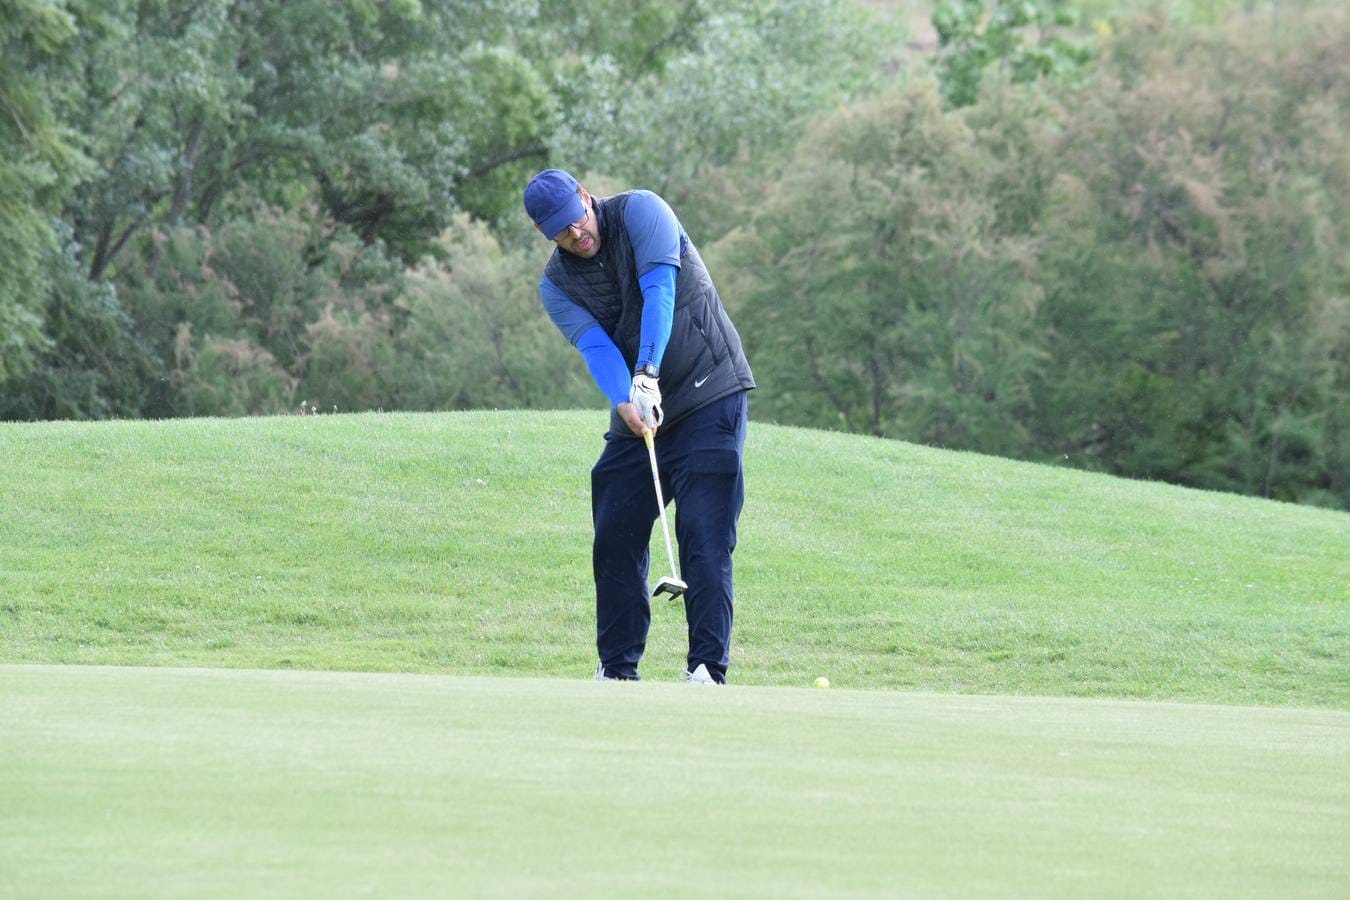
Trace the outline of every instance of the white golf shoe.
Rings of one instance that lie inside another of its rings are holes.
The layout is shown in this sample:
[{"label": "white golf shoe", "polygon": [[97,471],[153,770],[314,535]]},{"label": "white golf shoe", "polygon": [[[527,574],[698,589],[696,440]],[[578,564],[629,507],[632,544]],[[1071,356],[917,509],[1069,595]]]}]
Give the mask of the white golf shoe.
[{"label": "white golf shoe", "polygon": [[606,675],[603,664],[604,663],[600,663],[597,668],[594,678],[595,681],[609,681],[620,680]]},{"label": "white golf shoe", "polygon": [[699,664],[692,672],[688,671],[684,672],[682,676],[683,681],[689,684],[697,684],[701,685],[705,684],[714,685],[718,683],[710,674],[705,664]]}]

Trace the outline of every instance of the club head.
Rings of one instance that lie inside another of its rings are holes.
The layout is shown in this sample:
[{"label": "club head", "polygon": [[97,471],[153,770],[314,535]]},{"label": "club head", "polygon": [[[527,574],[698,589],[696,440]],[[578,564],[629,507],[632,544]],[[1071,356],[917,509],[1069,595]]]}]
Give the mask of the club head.
[{"label": "club head", "polygon": [[669,595],[669,599],[673,601],[679,598],[687,589],[687,584],[683,581],[672,576],[661,578],[658,582],[652,593],[652,599],[655,599],[663,594]]}]

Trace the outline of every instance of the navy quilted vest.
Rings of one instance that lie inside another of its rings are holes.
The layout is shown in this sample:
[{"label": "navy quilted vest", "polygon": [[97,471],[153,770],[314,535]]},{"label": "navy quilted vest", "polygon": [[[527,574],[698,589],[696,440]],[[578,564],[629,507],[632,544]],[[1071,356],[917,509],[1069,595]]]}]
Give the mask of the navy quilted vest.
[{"label": "navy quilted vest", "polygon": [[[698,408],[733,393],[756,386],[739,337],[691,240],[682,244],[671,336],[660,365],[660,381],[666,425],[671,425]],[[622,216],[630,195],[625,192],[608,198],[595,198],[601,246],[595,257],[587,260],[556,248],[545,269],[545,275],[572,300],[590,312],[617,346],[630,370],[636,363],[643,303],[633,250]],[[622,436],[633,436],[615,413],[611,418],[611,431]]]}]

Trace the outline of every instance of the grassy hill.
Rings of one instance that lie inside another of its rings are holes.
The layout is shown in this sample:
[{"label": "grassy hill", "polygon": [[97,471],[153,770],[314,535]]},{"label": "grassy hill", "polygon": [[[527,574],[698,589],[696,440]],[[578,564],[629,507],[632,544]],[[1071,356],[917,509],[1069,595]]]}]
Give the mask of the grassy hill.
[{"label": "grassy hill", "polygon": [[[588,472],[600,446],[603,417],[593,412],[479,412],[450,414],[380,414],[251,419],[0,425],[0,662],[325,669],[585,677],[593,667]],[[1350,514],[1120,479],[862,437],[754,424],[747,445],[747,497],[737,554],[737,622],[731,678],[739,684],[804,685],[824,673],[838,686],[978,693],[1090,696],[1350,708]],[[681,609],[662,601],[656,611],[644,677],[672,681],[683,666],[684,627]]]}]

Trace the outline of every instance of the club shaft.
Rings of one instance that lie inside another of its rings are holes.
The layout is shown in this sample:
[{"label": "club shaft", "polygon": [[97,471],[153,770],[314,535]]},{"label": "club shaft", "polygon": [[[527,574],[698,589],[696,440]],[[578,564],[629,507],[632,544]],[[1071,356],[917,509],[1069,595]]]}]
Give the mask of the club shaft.
[{"label": "club shaft", "polygon": [[669,530],[665,513],[665,504],[660,482],[657,462],[652,434],[649,430],[644,435],[649,457],[658,507],[658,513],[661,523],[671,574],[678,577]]}]

